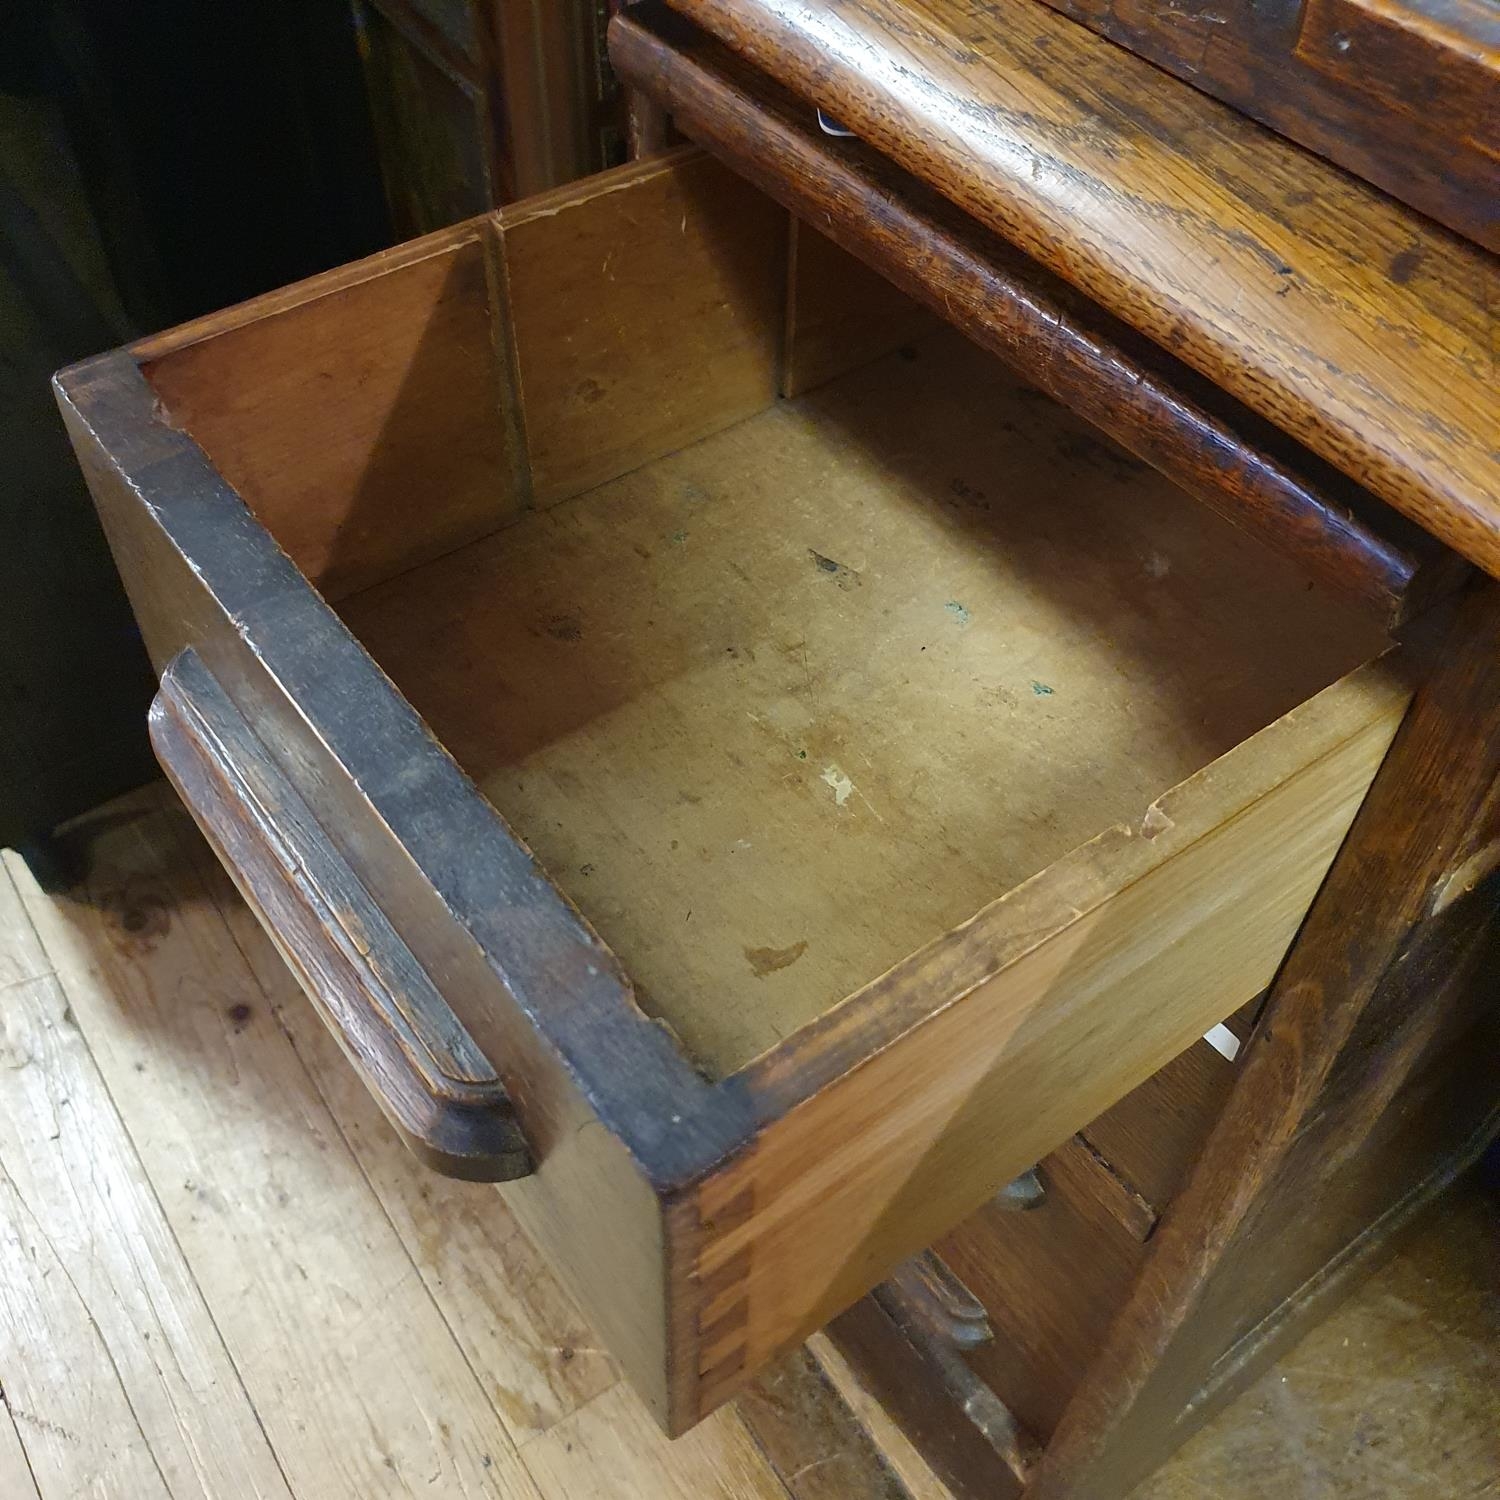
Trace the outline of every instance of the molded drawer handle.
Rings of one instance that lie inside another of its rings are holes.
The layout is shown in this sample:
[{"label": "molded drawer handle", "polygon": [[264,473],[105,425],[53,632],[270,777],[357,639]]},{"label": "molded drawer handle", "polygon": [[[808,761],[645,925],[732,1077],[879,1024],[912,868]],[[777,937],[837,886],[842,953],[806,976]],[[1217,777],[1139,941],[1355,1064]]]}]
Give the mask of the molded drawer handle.
[{"label": "molded drawer handle", "polygon": [[531,1156],[504,1088],[491,1065],[264,745],[196,653],[186,649],[169,664],[150,712],[150,733],[157,757],[213,848],[384,1112],[419,1158],[445,1175],[484,1181],[513,1180],[531,1172]]}]

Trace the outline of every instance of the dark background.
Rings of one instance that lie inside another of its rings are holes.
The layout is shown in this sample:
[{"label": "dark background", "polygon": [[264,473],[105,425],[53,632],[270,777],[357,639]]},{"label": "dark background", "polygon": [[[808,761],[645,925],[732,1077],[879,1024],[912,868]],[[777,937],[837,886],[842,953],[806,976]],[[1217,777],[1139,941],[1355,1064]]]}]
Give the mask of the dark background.
[{"label": "dark background", "polygon": [[153,684],[131,617],[53,404],[47,379],[55,369],[143,333],[237,301],[377,249],[393,239],[348,0],[59,0],[0,8],[0,840],[45,862],[51,827],[153,774],[143,721]]}]

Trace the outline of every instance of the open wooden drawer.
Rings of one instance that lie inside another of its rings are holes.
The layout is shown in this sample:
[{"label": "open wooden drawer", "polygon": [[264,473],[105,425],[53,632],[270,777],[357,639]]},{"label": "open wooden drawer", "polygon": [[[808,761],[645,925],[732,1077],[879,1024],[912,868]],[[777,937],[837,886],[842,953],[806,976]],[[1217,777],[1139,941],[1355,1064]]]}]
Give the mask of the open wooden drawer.
[{"label": "open wooden drawer", "polygon": [[79,366],[58,378],[60,400],[164,685],[152,717],[158,752],[204,829],[394,1121],[440,1170],[513,1180],[503,1190],[669,1430],[681,1431],[1266,986],[1379,763],[1409,696],[1385,632],[947,330],[923,332],[911,308],[724,168],[689,149],[563,190]]}]

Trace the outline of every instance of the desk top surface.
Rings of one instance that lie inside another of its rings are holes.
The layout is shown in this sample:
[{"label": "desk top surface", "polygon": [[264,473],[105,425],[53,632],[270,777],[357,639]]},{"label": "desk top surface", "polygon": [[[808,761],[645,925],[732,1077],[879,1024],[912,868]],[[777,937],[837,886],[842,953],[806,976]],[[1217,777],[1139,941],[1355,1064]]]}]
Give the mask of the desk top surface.
[{"label": "desk top surface", "polygon": [[671,0],[754,64],[838,117],[857,134],[1333,463],[1479,566],[1500,576],[1500,260],[1033,0]]}]

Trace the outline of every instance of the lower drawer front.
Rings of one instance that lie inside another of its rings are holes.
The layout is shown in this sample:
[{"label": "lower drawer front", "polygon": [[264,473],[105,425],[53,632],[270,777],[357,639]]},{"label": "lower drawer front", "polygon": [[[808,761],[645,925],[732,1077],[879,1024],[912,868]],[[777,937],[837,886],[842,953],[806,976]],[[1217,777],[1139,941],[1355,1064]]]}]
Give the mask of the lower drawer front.
[{"label": "lower drawer front", "polygon": [[[1091,1358],[1098,1351],[1147,1251],[1099,1199],[1085,1195],[1071,1175],[1075,1163],[1061,1163],[1057,1152],[1039,1166],[1047,1197],[1036,1208],[1021,1212],[986,1206],[939,1242],[937,1249],[943,1260],[987,1310],[995,1338],[966,1355],[970,1368],[993,1390],[1026,1432],[1043,1445],[1051,1436]],[[1071,1142],[1059,1154],[1070,1155],[1085,1148]]]},{"label": "lower drawer front", "polygon": [[[984,1207],[939,1241],[934,1250],[985,1308],[995,1338],[968,1351],[966,1361],[1036,1442],[1045,1445],[1128,1294],[1157,1221],[1219,1113],[1232,1082],[1233,1065],[1206,1042],[1199,1041],[1042,1162],[1037,1170],[1045,1195],[1037,1206],[1018,1211],[1001,1198]],[[1132,1175],[1102,1153],[1100,1141],[1118,1148]]]},{"label": "lower drawer front", "polygon": [[[691,150],[625,168],[150,341],[61,378],[64,408],[166,688],[157,742],[196,814],[396,1124],[441,1169],[518,1180],[504,1189],[666,1425],[685,1428],[1128,1093],[1269,981],[1388,744],[1410,691],[1383,632],[949,332],[894,353],[868,332],[890,289],[839,271],[840,257],[731,172]],[[1092,1224],[1062,1167],[1040,1219]],[[1121,1211],[1134,1255],[1156,1185],[1144,1181]],[[1060,1323],[1033,1346],[1086,1340]]]}]

